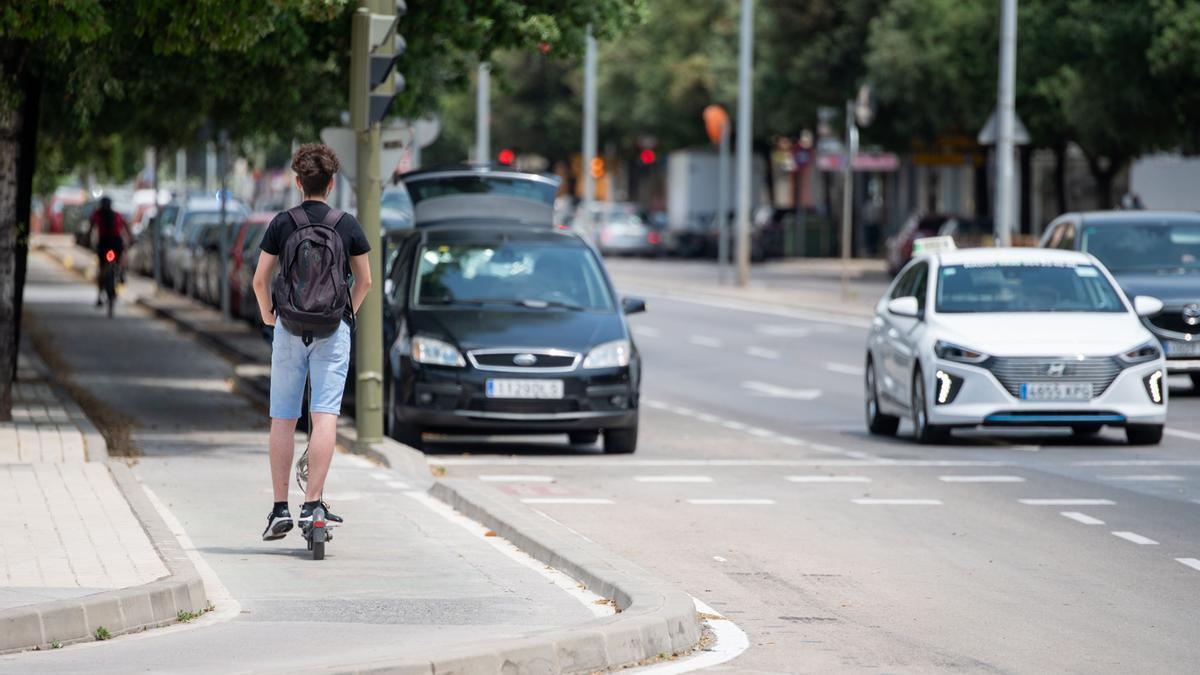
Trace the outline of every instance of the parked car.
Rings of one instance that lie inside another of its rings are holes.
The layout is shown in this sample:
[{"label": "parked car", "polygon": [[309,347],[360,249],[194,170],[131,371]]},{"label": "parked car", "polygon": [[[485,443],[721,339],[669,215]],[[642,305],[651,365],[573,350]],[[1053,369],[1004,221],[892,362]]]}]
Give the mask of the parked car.
[{"label": "parked car", "polygon": [[402,183],[384,188],[381,199],[381,223],[384,231],[402,230],[413,227],[413,201]]},{"label": "parked car", "polygon": [[1130,444],[1157,444],[1162,438],[1168,403],[1165,363],[1159,343],[1138,318],[1158,313],[1163,302],[1144,295],[1129,300],[1106,269],[1091,255],[1072,251],[1005,248],[979,248],[922,255],[907,265],[878,304],[869,334],[865,363],[865,405],[868,430],[877,434],[895,435],[902,417],[910,418],[917,441],[925,443],[945,441],[954,427],[995,426],[1067,426],[1080,435],[1096,433],[1105,425],[1122,426]]},{"label": "parked car", "polygon": [[[165,281],[181,292],[190,293],[194,282],[192,276],[195,264],[198,229],[202,223],[220,222],[221,205],[217,199],[208,197],[191,197],[181,203],[173,221],[163,223],[164,257],[163,266]],[[238,221],[248,214],[247,208],[235,200],[229,200],[226,205],[226,222]]]},{"label": "parked car", "polygon": [[[154,266],[155,248],[159,243],[155,236],[156,232],[161,230],[163,235],[161,244],[165,252],[167,234],[166,225],[175,223],[180,207],[179,202],[171,202],[161,206],[137,235],[127,255],[127,263],[132,270],[147,276],[154,276]],[[164,281],[169,283],[170,279],[165,257],[162,262]]]},{"label": "parked car", "polygon": [[1200,391],[1200,214],[1186,212],[1139,211],[1106,211],[1065,214],[1057,218],[1046,228],[1041,243],[1043,247],[1083,251],[1096,257],[1108,268],[1127,295],[1152,295],[1163,300],[1163,311],[1143,318],[1143,323],[1156,337],[1164,350],[1169,374],[1188,374],[1195,388]]},{"label": "parked car", "polygon": [[262,322],[252,285],[254,273],[257,265],[261,242],[268,225],[275,215],[273,212],[256,212],[244,219],[237,230],[232,249],[232,257],[230,266],[231,312],[234,316],[244,318],[256,326]]},{"label": "parked car", "polygon": [[889,273],[894,275],[913,258],[913,243],[918,239],[942,235],[965,235],[968,231],[972,232],[977,229],[963,223],[972,219],[964,216],[937,214],[926,215],[914,214],[904,222],[899,230],[885,240],[885,257]]},{"label": "parked car", "polygon": [[636,204],[616,203],[600,203],[593,210],[592,218],[596,245],[603,255],[647,255],[656,253],[661,243],[661,233],[650,228],[643,219]]}]

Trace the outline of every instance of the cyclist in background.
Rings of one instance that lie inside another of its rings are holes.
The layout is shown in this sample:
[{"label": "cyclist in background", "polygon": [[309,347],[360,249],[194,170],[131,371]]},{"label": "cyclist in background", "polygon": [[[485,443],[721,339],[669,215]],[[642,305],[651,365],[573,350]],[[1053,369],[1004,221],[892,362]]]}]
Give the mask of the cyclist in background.
[{"label": "cyclist in background", "polygon": [[[98,257],[98,270],[103,269],[105,252],[112,249],[117,256],[114,264],[119,264],[127,240],[129,236],[129,229],[123,216],[112,208],[112,203],[110,197],[102,197],[98,207],[89,218],[89,241],[94,230],[98,236],[96,249]],[[103,275],[98,272],[97,277],[97,295],[96,306],[100,307],[103,303]]]}]

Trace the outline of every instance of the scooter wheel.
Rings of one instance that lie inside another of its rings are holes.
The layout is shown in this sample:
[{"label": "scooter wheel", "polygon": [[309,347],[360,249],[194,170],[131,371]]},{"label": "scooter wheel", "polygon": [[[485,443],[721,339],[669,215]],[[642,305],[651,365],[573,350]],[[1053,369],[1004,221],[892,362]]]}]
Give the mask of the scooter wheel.
[{"label": "scooter wheel", "polygon": [[312,548],[312,552],[313,560],[323,560],[325,556],[325,545],[323,541],[319,543],[313,543]]}]

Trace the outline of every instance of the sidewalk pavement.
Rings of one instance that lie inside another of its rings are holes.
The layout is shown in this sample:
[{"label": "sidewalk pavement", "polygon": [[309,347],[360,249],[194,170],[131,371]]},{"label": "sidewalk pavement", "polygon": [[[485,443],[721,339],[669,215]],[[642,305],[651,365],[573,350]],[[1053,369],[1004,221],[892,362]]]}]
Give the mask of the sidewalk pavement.
[{"label": "sidewalk pavement", "polygon": [[6,518],[0,519],[0,652],[85,641],[101,626],[114,635],[175,619],[178,610],[204,607],[203,597],[178,605],[149,607],[151,591],[163,592],[163,584],[151,588],[152,582],[173,576],[106,462],[108,458],[104,440],[75,403],[53,381],[47,366],[28,347],[29,335],[19,356],[12,421],[0,423],[0,494],[5,495]]},{"label": "sidewalk pavement", "polygon": [[833,259],[801,259],[769,262],[751,266],[748,287],[740,288],[733,284],[733,270],[729,269],[729,278],[722,284],[719,269],[714,261],[656,259],[608,258],[606,263],[615,284],[623,291],[694,297],[783,307],[804,311],[838,314],[855,320],[873,316],[875,306],[890,282],[883,262],[876,260],[850,260],[848,282],[844,293],[841,282],[841,261]]},{"label": "sidewalk pavement", "polygon": [[[336,453],[325,496],[346,521],[320,563],[309,560],[298,536],[266,544],[258,539],[270,498],[266,453],[266,418],[229,389],[236,349],[220,348],[223,360],[197,343],[216,344],[216,336],[201,329],[219,323],[215,311],[166,292],[155,296],[152,283],[132,277],[114,320],[105,322],[89,305],[95,291],[41,255],[31,259],[30,285],[35,289],[51,284],[72,287],[53,303],[28,303],[40,323],[57,327],[51,341],[85,389],[104,388],[107,403],[135,421],[131,438],[141,453],[135,474],[170,510],[193,549],[215,575],[210,588],[218,614],[232,612],[225,622],[149,640],[106,644],[102,662],[67,650],[0,665],[28,672],[53,672],[97,664],[98,672],[125,672],[131,668],[211,673],[235,663],[243,670],[431,673],[592,672],[690,650],[700,640],[699,623],[690,599],[624,562],[529,513],[494,514],[497,508],[480,508],[468,487],[442,483],[436,495],[476,519],[471,523],[423,490],[433,481],[422,455],[391,441],[363,448],[354,442],[352,428],[339,432],[341,444],[383,464],[373,464],[357,454]],[[577,582],[552,583],[544,576],[551,564],[621,605],[619,614],[573,592]],[[144,303],[192,319],[174,332],[129,301],[134,294]],[[504,537],[541,561],[502,552]],[[49,250],[56,260],[73,257],[72,267],[83,265],[78,254]],[[89,336],[87,349],[71,349],[82,333]],[[320,650],[295,650],[296,644],[321,644]],[[247,325],[242,336],[258,335]]]}]

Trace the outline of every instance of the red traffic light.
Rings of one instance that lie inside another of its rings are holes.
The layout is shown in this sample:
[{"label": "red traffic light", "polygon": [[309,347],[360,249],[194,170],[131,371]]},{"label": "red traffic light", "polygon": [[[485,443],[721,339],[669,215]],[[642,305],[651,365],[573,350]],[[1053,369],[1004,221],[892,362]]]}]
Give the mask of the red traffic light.
[{"label": "red traffic light", "polygon": [[654,150],[650,149],[643,149],[640,153],[640,160],[642,164],[650,165],[656,162],[656,154]]},{"label": "red traffic light", "polygon": [[501,149],[498,155],[498,160],[501,165],[512,165],[515,160],[515,153],[510,149]]}]

